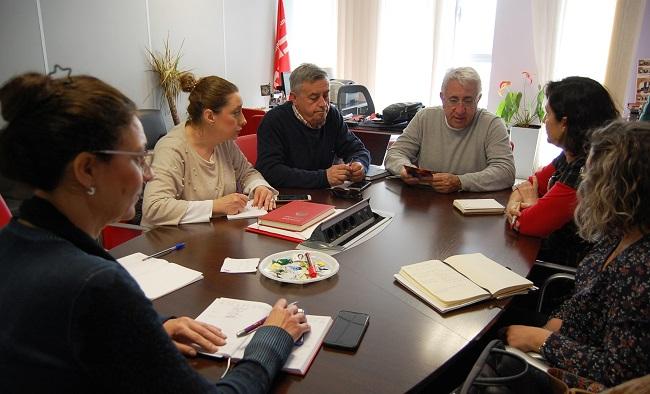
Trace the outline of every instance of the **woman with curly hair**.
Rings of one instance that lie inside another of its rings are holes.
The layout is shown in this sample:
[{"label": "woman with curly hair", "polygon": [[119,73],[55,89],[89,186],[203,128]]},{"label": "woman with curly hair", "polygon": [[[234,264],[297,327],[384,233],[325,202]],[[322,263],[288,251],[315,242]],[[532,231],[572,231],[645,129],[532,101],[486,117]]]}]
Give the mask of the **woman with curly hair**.
[{"label": "woman with curly hair", "polygon": [[576,375],[610,386],[650,373],[650,214],[650,123],[643,122],[633,123],[618,121],[593,133],[591,149],[585,167],[584,178],[578,190],[580,201],[574,217],[581,237],[596,244],[578,266],[575,294],[555,312],[543,328],[515,325],[508,327],[506,336],[509,344],[524,351],[537,351],[543,355],[551,366],[568,371],[563,377],[570,385],[576,386],[577,380],[571,379]]},{"label": "woman with curly hair", "polygon": [[549,142],[563,149],[562,153],[549,164],[538,171],[526,181],[515,186],[507,205],[506,212],[507,218],[513,229],[523,234],[544,238],[538,259],[575,266],[584,255],[589,245],[577,235],[576,226],[572,219],[577,202],[576,191],[580,182],[580,172],[585,162],[589,137],[592,129],[600,127],[619,117],[619,113],[606,89],[599,83],[589,78],[575,76],[548,83],[545,89],[547,101],[544,122]]}]

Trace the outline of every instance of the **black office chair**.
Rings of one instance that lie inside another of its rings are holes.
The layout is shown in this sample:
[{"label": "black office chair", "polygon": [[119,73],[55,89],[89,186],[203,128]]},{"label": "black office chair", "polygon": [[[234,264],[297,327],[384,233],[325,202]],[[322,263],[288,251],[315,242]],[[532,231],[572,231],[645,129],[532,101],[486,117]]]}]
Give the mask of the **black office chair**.
[{"label": "black office chair", "polygon": [[575,280],[576,268],[560,264],[536,260],[528,277],[532,281],[540,288],[537,301],[536,310],[541,313],[548,314],[552,312],[556,309],[565,301],[573,295],[575,288]]},{"label": "black office chair", "polygon": [[369,115],[375,112],[374,103],[367,88],[365,86],[356,84],[352,84],[348,85],[344,85],[339,88],[336,102],[339,112],[343,115],[351,114],[354,115]]},{"label": "black office chair", "polygon": [[147,144],[146,148],[149,150],[153,149],[160,138],[167,134],[167,129],[161,110],[157,109],[139,109],[137,115],[141,122],[147,139]]}]

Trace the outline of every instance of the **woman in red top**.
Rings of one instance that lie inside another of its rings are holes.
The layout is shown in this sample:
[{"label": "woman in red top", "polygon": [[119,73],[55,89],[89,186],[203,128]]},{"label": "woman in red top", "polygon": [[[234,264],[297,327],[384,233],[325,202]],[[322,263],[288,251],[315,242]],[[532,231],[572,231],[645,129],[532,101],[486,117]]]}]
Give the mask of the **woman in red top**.
[{"label": "woman in red top", "polygon": [[507,219],[513,229],[523,234],[544,238],[539,258],[543,260],[566,264],[575,266],[584,255],[588,244],[577,235],[576,227],[573,221],[573,215],[577,202],[576,191],[581,179],[580,173],[584,165],[592,129],[599,127],[619,117],[619,113],[606,89],[599,83],[589,78],[573,76],[554,82],[549,82],[545,89],[547,101],[545,106],[546,114],[544,121],[548,142],[562,148],[563,152],[549,164],[536,172],[529,180],[514,186],[506,209]]}]

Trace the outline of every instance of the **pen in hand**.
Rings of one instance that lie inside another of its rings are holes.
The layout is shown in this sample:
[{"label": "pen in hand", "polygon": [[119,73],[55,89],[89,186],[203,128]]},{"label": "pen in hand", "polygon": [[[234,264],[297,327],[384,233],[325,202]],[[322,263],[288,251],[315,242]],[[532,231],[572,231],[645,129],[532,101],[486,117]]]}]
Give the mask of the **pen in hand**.
[{"label": "pen in hand", "polygon": [[169,248],[165,249],[153,254],[149,255],[142,259],[142,261],[152,258],[158,257],[174,251],[183,249],[185,247],[185,243],[184,242],[180,242]]},{"label": "pen in hand", "polygon": [[[237,332],[236,335],[237,337],[241,337],[246,335],[250,333],[263,325],[267,318],[268,317],[265,317],[261,319],[242,329]],[[297,300],[287,305],[293,305],[297,304]]]}]

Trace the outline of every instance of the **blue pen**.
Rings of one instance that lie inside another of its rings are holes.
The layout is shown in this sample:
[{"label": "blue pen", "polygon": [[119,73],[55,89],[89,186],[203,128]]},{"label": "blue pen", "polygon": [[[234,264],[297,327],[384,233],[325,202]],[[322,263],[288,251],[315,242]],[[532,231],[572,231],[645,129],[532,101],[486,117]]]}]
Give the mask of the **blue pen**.
[{"label": "blue pen", "polygon": [[152,258],[158,257],[174,251],[183,249],[186,246],[184,242],[180,242],[169,248],[160,251],[151,255],[147,256],[146,257],[141,260],[143,261]]}]

